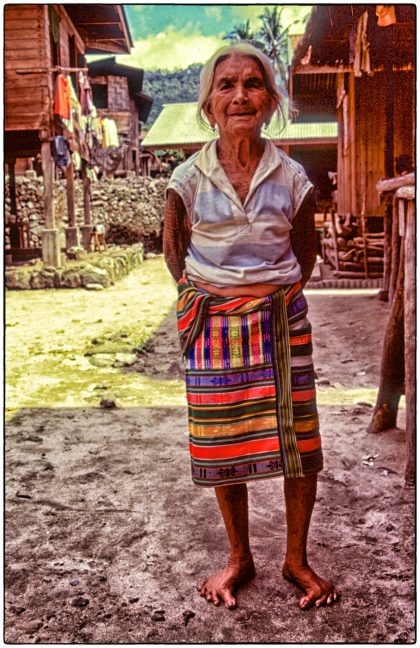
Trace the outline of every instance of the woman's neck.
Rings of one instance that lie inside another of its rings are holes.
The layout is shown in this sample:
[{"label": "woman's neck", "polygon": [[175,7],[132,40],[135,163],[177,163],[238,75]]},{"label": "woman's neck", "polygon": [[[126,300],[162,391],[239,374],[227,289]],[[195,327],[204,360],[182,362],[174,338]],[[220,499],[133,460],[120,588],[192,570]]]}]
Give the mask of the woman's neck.
[{"label": "woman's neck", "polygon": [[259,136],[255,138],[234,138],[227,140],[222,137],[218,140],[218,156],[223,166],[225,163],[229,165],[233,164],[245,169],[259,161],[263,153],[265,145],[264,139]]}]

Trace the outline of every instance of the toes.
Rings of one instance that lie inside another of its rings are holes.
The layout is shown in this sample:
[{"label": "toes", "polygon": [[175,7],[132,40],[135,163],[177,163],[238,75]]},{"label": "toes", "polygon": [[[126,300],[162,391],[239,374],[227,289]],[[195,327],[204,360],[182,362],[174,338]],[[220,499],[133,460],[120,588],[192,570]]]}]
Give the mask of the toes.
[{"label": "toes", "polygon": [[340,593],[334,590],[335,591],[330,591],[326,593],[318,599],[316,600],[315,604],[318,608],[319,607],[325,604],[330,605],[331,605],[339,599]]},{"label": "toes", "polygon": [[304,610],[309,608],[312,604],[313,603],[313,599],[309,596],[305,596],[300,599],[299,604],[300,608]]},{"label": "toes", "polygon": [[234,609],[236,606],[236,600],[233,596],[230,590],[226,588],[224,588],[221,592],[221,596],[225,605],[228,609]]}]

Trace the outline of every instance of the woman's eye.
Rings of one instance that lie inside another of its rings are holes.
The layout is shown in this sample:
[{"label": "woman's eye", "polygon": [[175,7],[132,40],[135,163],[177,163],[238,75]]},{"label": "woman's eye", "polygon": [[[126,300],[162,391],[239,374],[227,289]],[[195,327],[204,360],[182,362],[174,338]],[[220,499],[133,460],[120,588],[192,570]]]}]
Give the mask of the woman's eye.
[{"label": "woman's eye", "polygon": [[262,83],[260,80],[256,79],[249,79],[245,84],[246,87],[254,88],[258,88],[262,87]]}]

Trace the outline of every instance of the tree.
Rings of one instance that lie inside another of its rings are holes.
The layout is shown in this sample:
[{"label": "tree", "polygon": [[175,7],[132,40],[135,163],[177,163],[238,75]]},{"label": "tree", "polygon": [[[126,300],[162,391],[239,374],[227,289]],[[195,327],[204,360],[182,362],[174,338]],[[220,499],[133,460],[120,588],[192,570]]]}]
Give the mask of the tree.
[{"label": "tree", "polygon": [[248,42],[261,49],[265,48],[264,47],[264,43],[258,39],[256,34],[251,30],[250,26],[250,22],[248,19],[244,24],[234,26],[233,30],[224,36],[223,38],[229,40],[233,43],[239,43],[243,41]]},{"label": "tree", "polygon": [[263,51],[269,57],[272,62],[278,78],[278,82],[283,86],[287,86],[288,66],[289,61],[288,48],[288,40],[289,28],[300,21],[295,20],[286,27],[283,26],[281,20],[282,13],[285,7],[277,5],[270,9],[266,7],[263,13],[258,17],[261,22],[261,27],[257,32],[253,32],[250,27],[249,20],[244,24],[235,26],[233,30],[224,37],[234,43],[245,41],[249,42]]}]

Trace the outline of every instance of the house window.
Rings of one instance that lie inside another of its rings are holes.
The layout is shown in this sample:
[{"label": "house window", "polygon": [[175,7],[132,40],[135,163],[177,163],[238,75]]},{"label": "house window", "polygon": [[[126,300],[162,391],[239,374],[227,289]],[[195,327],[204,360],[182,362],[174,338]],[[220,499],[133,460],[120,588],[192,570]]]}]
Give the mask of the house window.
[{"label": "house window", "polygon": [[91,86],[92,88],[93,102],[96,108],[108,109],[108,86],[105,84],[96,84],[92,83]]}]

